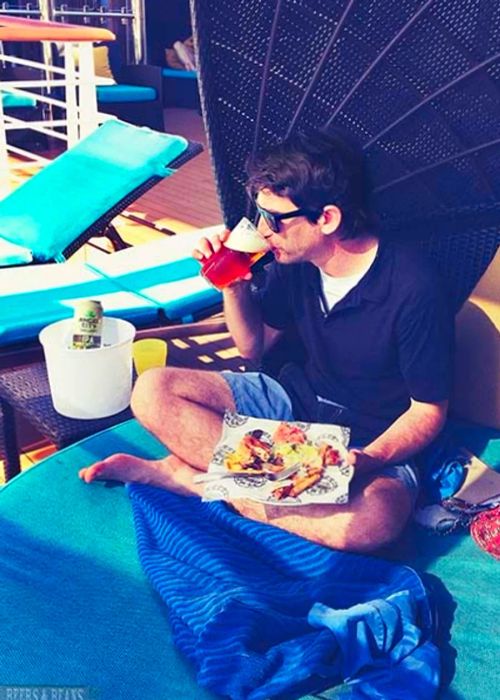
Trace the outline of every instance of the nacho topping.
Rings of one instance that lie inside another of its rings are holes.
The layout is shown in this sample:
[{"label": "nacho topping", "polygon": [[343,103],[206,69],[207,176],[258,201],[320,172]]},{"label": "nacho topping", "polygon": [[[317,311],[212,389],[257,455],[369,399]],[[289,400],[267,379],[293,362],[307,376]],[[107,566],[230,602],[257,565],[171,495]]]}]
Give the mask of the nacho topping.
[{"label": "nacho topping", "polygon": [[267,475],[271,480],[278,479],[281,472],[294,473],[282,485],[273,491],[273,497],[279,499],[287,497],[295,497],[319,481],[322,477],[326,467],[340,465],[342,460],[339,450],[327,441],[315,444],[308,440],[304,430],[293,424],[281,422],[270,440],[261,430],[254,430],[243,437],[235,450],[225,457],[224,465],[227,470],[235,474],[248,475]]}]

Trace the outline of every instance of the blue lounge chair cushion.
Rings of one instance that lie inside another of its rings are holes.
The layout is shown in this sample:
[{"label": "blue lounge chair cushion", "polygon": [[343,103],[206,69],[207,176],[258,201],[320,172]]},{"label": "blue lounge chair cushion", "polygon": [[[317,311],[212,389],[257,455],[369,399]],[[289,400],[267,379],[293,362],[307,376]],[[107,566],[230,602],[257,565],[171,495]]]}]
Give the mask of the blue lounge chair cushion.
[{"label": "blue lounge chair cushion", "polygon": [[41,261],[59,259],[66,247],[124,197],[153,176],[163,177],[172,172],[166,166],[187,148],[187,140],[179,136],[158,133],[148,129],[136,127],[117,120],[109,120],[89,136],[57,158],[37,174],[0,202],[0,236],[13,243],[24,246],[32,251],[34,259]]},{"label": "blue lounge chair cushion", "polygon": [[126,289],[139,293],[162,309],[166,316],[172,320],[184,319],[221,301],[221,293],[210,285],[200,275],[200,264],[190,256],[197,241],[201,236],[209,236],[223,229],[223,226],[214,226],[153,243],[118,252],[110,256],[103,257],[93,268],[99,273],[112,279]]},{"label": "blue lounge chair cushion", "polygon": [[[76,478],[76,469],[91,462],[106,451],[127,450],[142,442],[145,455],[155,450],[160,454],[156,441],[144,431],[127,422],[117,431],[101,433],[99,438],[78,450],[75,463],[70,452],[61,453],[45,467],[36,467],[28,479],[26,474],[1,489],[0,589],[3,609],[10,612],[2,622],[2,662],[0,666],[0,685],[36,685],[92,687],[101,700],[115,700],[124,696],[124,686],[128,700],[144,700],[152,698],[182,698],[186,700],[214,700],[213,695],[198,688],[188,665],[170,642],[170,628],[160,601],[154,596],[138,562],[130,503],[123,488],[88,488]],[[82,528],[89,528],[88,536],[81,538]],[[24,652],[31,656],[28,664]],[[13,508],[19,510],[13,518]]]},{"label": "blue lounge chair cushion", "polygon": [[157,92],[153,87],[123,84],[117,84],[113,85],[97,86],[96,91],[98,101],[102,103],[140,102],[147,102],[156,100],[158,96]]},{"label": "blue lounge chair cushion", "polygon": [[11,265],[19,265],[29,263],[33,260],[33,256],[31,250],[23,246],[18,245],[0,237],[0,265],[10,266]]},{"label": "blue lounge chair cushion", "polygon": [[[97,687],[102,700],[121,697],[126,683],[128,700],[180,697],[184,700],[215,700],[215,696],[196,685],[192,669],[174,648],[166,612],[139,566],[131,510],[125,489],[101,482],[88,486],[77,480],[77,469],[117,452],[130,452],[142,457],[159,458],[165,454],[164,448],[134,421],[129,421],[53,455],[0,490],[1,529],[4,536],[0,540],[0,588],[3,609],[9,611],[2,624],[0,685],[70,685]],[[442,639],[444,685],[439,700],[492,698],[492,689],[499,686],[497,621],[500,615],[498,562],[478,548],[467,533],[436,537],[417,531],[412,554],[404,559],[419,572],[427,571],[440,580],[444,596],[440,608],[449,619],[443,619],[444,627],[452,621],[452,640]],[[484,445],[478,455],[500,470],[500,434],[466,425],[460,427],[461,442],[473,450]],[[347,695],[331,690],[319,694],[325,700]]]},{"label": "blue lounge chair cushion", "polygon": [[3,108],[6,109],[12,108],[29,107],[31,108],[36,107],[37,102],[35,98],[33,97],[22,95],[12,93],[6,90],[3,90],[1,95]]},{"label": "blue lounge chair cushion", "polygon": [[168,78],[176,78],[192,80],[197,80],[197,72],[195,71],[182,70],[178,69],[166,68],[162,68],[162,76]]},{"label": "blue lounge chair cushion", "polygon": [[128,320],[138,325],[160,322],[157,305],[141,296],[125,290],[110,279],[102,277],[83,264],[76,263],[50,264],[8,269],[1,272],[2,284],[0,291],[0,345],[6,345],[18,342],[29,342],[36,339],[40,330],[48,324],[67,318],[72,318],[74,306],[79,300],[93,298],[101,300],[106,314]]},{"label": "blue lounge chair cushion", "polygon": [[162,311],[172,320],[183,320],[220,302],[221,294],[207,283],[199,274],[200,265],[189,255],[199,237],[209,235],[221,227],[212,227],[158,241],[102,256],[92,264],[73,261],[7,269],[1,272],[2,284],[0,288],[0,346],[36,340],[38,333],[44,326],[72,315],[75,303],[81,299],[96,298],[102,301],[105,314],[125,319],[139,326],[162,322]]}]

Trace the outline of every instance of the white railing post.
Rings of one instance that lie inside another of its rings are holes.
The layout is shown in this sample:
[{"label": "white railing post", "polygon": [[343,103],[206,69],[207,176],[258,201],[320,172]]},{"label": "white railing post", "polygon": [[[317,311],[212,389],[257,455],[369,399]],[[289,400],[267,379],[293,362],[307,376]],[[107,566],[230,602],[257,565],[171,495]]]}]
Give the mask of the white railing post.
[{"label": "white railing post", "polygon": [[[96,84],[94,70],[93,45],[94,41],[112,41],[116,38],[108,29],[9,17],[0,15],[0,62],[8,65],[13,64],[36,70],[31,77],[1,81],[0,90],[5,94],[9,93],[22,97],[33,98],[38,105],[45,104],[64,113],[55,118],[53,112],[48,116],[44,114],[42,120],[25,121],[5,114],[0,103],[0,195],[10,190],[10,170],[23,169],[35,165],[44,165],[48,160],[23,148],[11,146],[7,143],[7,131],[23,128],[33,130],[64,142],[71,147],[94,130],[106,115],[100,115],[97,110]],[[40,41],[43,47],[44,62],[34,61],[3,53],[1,41]],[[63,47],[64,67],[53,65],[51,46],[53,41]],[[51,9],[50,0],[44,0],[41,5],[41,12],[46,15]],[[18,157],[17,161],[8,158],[10,153]],[[76,66],[75,53],[78,61]]]},{"label": "white railing post", "polygon": [[79,115],[77,95],[77,84],[75,60],[74,50],[76,45],[74,43],[64,43],[63,56],[64,54],[65,82],[65,92],[67,131],[67,139],[69,148],[75,145],[78,141],[80,137],[79,132]]},{"label": "white railing post", "polygon": [[77,45],[77,49],[79,58],[79,72],[78,76],[79,94],[78,104],[79,110],[79,135],[82,139],[96,129],[98,125],[98,118],[95,75],[94,68],[93,45],[88,42],[82,42]]},{"label": "white railing post", "polygon": [[4,197],[9,193],[11,188],[10,179],[9,158],[8,154],[6,132],[4,115],[2,94],[0,92],[0,198]]}]

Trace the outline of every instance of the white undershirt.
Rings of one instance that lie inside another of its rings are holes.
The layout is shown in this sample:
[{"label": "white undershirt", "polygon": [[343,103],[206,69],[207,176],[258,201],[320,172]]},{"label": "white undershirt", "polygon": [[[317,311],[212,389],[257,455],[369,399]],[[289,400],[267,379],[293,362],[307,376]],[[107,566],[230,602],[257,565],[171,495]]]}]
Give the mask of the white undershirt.
[{"label": "white undershirt", "polygon": [[325,313],[329,312],[340,300],[346,296],[351,289],[355,287],[364,275],[366,274],[367,270],[352,276],[342,277],[334,277],[325,273],[320,268],[321,281],[324,297],[327,304],[327,309],[325,309],[323,299],[320,299]]}]

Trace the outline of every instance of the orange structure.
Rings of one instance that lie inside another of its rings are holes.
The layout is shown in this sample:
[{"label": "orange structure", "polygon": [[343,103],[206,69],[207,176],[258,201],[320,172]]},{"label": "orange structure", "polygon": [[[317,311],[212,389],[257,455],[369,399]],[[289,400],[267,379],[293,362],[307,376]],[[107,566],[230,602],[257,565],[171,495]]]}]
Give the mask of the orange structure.
[{"label": "orange structure", "polygon": [[36,41],[84,42],[111,41],[115,39],[115,35],[107,29],[103,28],[27,19],[0,15],[0,41],[13,41],[17,42]]}]

